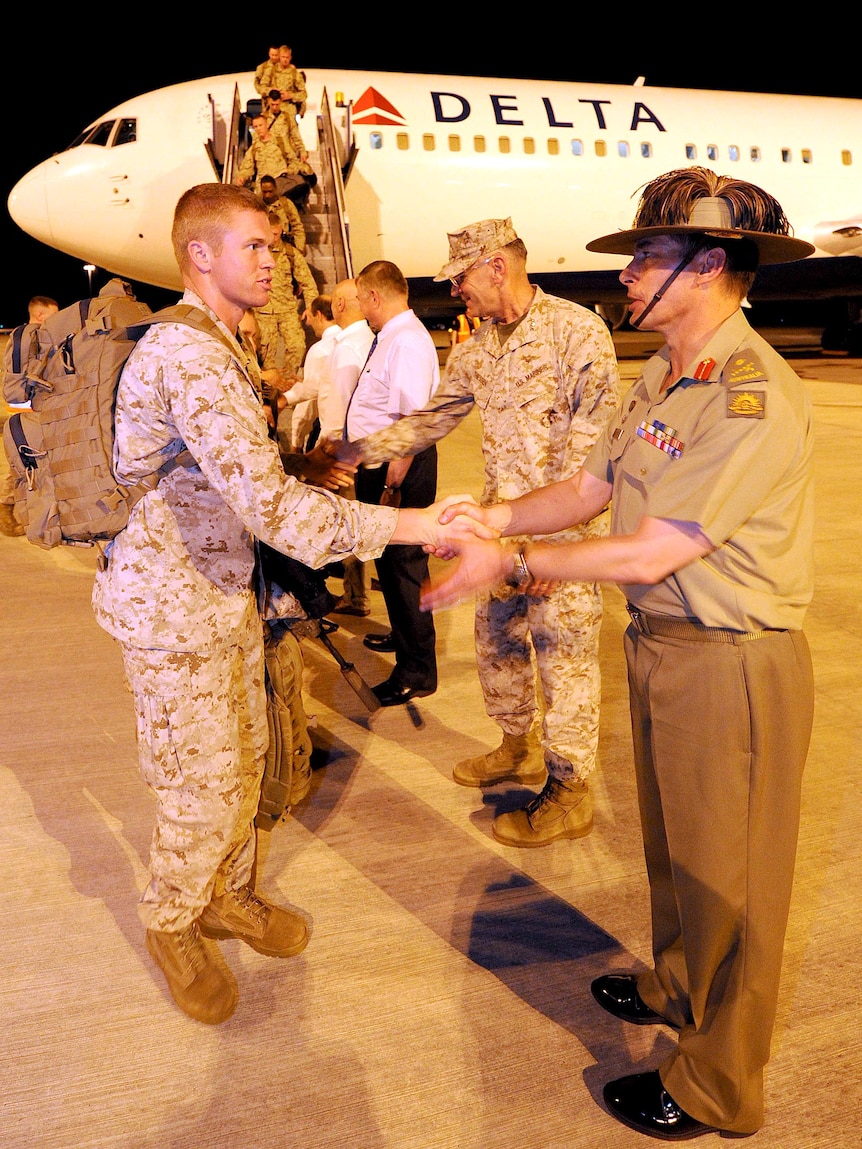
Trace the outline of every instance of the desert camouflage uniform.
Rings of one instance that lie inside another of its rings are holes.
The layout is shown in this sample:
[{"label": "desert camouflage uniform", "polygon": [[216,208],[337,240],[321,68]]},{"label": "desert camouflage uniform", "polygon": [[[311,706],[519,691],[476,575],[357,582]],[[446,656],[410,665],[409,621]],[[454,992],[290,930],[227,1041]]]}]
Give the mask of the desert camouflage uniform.
[{"label": "desert camouflage uniform", "polygon": [[306,252],[306,245],[307,241],[306,232],[299,210],[289,197],[281,195],[274,202],[266,204],[268,212],[277,214],[282,224],[282,237],[289,242],[304,256]]},{"label": "desert camouflage uniform", "polygon": [[295,115],[292,106],[289,111],[282,109],[277,115],[273,115],[269,120],[269,129],[272,134],[281,139],[288,154],[292,152],[301,160],[307,153],[305,145],[296,123]]},{"label": "desert camouflage uniform", "polygon": [[285,147],[285,137],[272,134],[268,140],[264,141],[255,136],[247,149],[237,170],[237,178],[244,180],[249,187],[254,183],[255,190],[259,191],[259,181],[262,176],[266,175],[276,179],[283,174],[299,174],[305,167],[290,147]]},{"label": "desert camouflage uniform", "polygon": [[264,307],[255,310],[260,332],[259,355],[263,369],[277,368],[289,375],[295,375],[300,369],[306,353],[306,336],[300,317],[301,311],[309,308],[318,294],[318,289],[304,256],[288,243],[280,242],[270,247],[276,258],[269,301]]},{"label": "desert camouflage uniform", "polygon": [[273,88],[282,92],[283,104],[291,104],[295,109],[296,114],[303,115],[305,111],[307,98],[307,90],[305,81],[301,73],[292,63],[286,67],[282,67],[280,63],[270,63],[269,69],[264,71],[261,78],[266,85],[266,95]]},{"label": "desert camouflage uniform", "polygon": [[[157,800],[157,822],[152,844],[150,881],[138,911],[149,929],[179,932],[196,919],[213,894],[248,883],[254,858],[253,824],[267,742],[262,629],[253,588],[254,536],[316,568],[354,552],[365,560],[381,554],[398,517],[393,510],[349,502],[285,476],[275,443],[269,438],[260,400],[258,370],[236,344],[236,356],[211,336],[183,324],[165,323],[150,328],[133,351],[120,382],[116,416],[115,464],[120,480],[134,481],[177,456],[185,444],[200,465],[176,468],[134,508],[128,526],[108,545],[106,569],[97,573],[92,600],[97,620],[120,644],[136,708],[141,769]],[[182,299],[216,318],[192,291]]]},{"label": "desert camouflage uniform", "polygon": [[[537,288],[529,312],[501,346],[497,325],[486,321],[470,339],[453,347],[433,403],[362,441],[362,460],[369,464],[418,452],[447,434],[477,403],[482,421],[485,470],[484,505],[513,498],[575,474],[619,402],[619,377],[613,345],[605,324],[584,307],[547,295]],[[564,583],[545,597],[532,597],[503,586],[477,598],[476,644],[479,675],[488,714],[509,734],[524,735],[534,722],[537,705],[530,646],[532,642],[544,698],[543,745],[550,774],[585,779],[595,766],[600,694],[598,647],[602,601],[598,583]],[[606,514],[559,534],[560,541],[607,534]]]}]

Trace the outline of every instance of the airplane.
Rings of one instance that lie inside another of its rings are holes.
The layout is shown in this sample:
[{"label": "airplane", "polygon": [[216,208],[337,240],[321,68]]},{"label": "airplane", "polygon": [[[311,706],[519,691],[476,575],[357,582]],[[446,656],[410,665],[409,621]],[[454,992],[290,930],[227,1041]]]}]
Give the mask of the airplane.
[{"label": "airplane", "polygon": [[[589,239],[631,225],[639,189],[654,176],[695,163],[760,184],[780,201],[797,235],[816,245],[816,255],[794,264],[762,268],[749,299],[846,299],[847,319],[827,336],[854,354],[862,354],[862,100],[651,87],[641,78],[632,86],[406,73],[307,69],[309,100],[298,125],[320,180],[325,215],[309,248],[311,265],[323,267],[323,289],[375,259],[389,259],[401,268],[411,285],[411,303],[422,317],[457,314],[458,302],[432,277],[447,259],[447,233],[481,218],[510,217],[528,247],[530,276],[547,290],[597,308],[614,327],[625,318],[625,295],[617,277],[626,260],[586,251]],[[260,105],[251,73],[236,73],[175,84],[122,102],[86,127],[71,145],[25,173],[8,196],[8,209],[18,227],[49,246],[128,279],[171,290],[181,286],[170,242],[171,216],[179,194],[196,183],[232,179],[249,137],[250,118]]]}]

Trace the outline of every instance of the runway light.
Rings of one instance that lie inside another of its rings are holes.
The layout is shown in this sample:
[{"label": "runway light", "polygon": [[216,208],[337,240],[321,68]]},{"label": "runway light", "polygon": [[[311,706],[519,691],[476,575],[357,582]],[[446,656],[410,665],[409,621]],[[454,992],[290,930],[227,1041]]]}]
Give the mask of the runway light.
[{"label": "runway light", "polygon": [[85,264],[82,269],[87,273],[88,279],[88,286],[89,294],[92,295],[93,289],[93,275],[96,269],[96,266],[92,264]]}]

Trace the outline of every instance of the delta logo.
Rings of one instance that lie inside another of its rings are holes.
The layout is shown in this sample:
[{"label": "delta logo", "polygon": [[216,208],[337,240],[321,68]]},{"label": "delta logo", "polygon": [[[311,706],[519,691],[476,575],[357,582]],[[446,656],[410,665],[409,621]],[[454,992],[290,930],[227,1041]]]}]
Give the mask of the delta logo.
[{"label": "delta logo", "polygon": [[369,87],[354,104],[352,118],[353,124],[374,125],[406,126],[406,121],[399,111],[381,94],[373,87]]}]

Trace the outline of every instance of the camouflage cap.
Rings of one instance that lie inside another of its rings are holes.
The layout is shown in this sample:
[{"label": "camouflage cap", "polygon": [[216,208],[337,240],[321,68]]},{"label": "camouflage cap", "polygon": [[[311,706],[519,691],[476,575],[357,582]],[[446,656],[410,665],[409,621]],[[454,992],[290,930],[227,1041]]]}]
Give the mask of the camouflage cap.
[{"label": "camouflage cap", "polygon": [[459,275],[482,257],[497,251],[518,239],[510,218],[484,220],[468,225],[456,233],[448,233],[449,249],[449,260],[434,278],[434,282],[441,282]]}]

